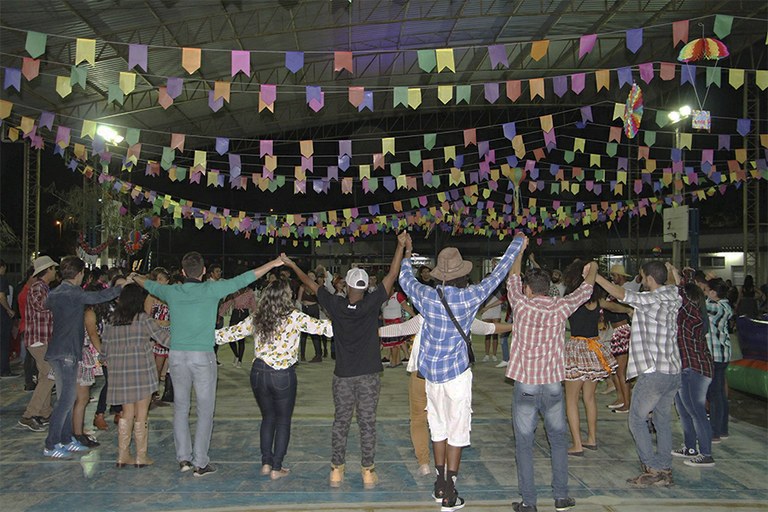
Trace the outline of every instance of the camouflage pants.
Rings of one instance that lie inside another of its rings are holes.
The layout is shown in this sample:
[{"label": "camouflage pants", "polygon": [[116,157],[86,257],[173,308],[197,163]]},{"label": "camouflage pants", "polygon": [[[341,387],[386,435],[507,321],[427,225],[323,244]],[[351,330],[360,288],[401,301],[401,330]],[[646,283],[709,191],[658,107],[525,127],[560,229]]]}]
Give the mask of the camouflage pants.
[{"label": "camouflage pants", "polygon": [[347,440],[353,414],[356,413],[357,421],[360,432],[361,464],[365,468],[374,464],[376,437],[376,412],[381,384],[381,373],[351,377],[333,377],[332,389],[335,408],[335,414],[332,429],[332,465],[340,465],[345,463],[346,449]]}]

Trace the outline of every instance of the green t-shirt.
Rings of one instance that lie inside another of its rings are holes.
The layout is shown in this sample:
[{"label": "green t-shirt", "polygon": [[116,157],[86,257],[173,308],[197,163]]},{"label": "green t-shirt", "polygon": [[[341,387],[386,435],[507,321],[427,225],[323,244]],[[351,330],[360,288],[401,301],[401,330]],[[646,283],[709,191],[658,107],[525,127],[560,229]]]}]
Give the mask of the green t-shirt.
[{"label": "green t-shirt", "polygon": [[212,351],[215,343],[215,325],[220,299],[252,283],[256,278],[255,273],[251,270],[232,279],[200,282],[192,281],[181,284],[165,285],[149,280],[145,282],[145,290],[168,304],[169,310],[171,334],[170,349],[181,351]]}]

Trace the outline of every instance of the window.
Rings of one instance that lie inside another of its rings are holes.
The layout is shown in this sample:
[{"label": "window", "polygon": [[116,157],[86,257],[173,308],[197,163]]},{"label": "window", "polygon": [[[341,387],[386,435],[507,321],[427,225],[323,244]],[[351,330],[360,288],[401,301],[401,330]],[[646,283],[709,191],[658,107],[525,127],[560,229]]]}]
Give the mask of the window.
[{"label": "window", "polygon": [[725,268],[725,257],[719,256],[700,256],[700,263],[701,267],[706,268]]}]

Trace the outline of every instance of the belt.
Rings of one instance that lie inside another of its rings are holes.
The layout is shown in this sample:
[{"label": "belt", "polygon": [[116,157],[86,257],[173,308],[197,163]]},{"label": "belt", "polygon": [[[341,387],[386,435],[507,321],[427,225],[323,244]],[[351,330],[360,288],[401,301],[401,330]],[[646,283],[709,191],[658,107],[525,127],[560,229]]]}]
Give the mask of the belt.
[{"label": "belt", "polygon": [[584,341],[587,343],[587,348],[595,353],[600,363],[604,370],[610,374],[612,372],[611,368],[609,364],[605,358],[601,349],[602,347],[597,337],[590,337],[572,336],[572,338]]}]

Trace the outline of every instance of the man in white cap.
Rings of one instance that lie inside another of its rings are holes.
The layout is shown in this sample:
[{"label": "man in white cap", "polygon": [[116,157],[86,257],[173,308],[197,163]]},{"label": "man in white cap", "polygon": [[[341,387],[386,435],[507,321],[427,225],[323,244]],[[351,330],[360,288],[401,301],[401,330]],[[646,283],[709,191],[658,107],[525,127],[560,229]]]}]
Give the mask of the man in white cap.
[{"label": "man in white cap", "polygon": [[33,281],[29,288],[25,309],[21,314],[25,315],[25,331],[24,342],[27,349],[34,359],[38,370],[38,381],[29,403],[18,424],[36,432],[44,431],[52,411],[51,398],[54,381],[47,377],[51,368],[49,364],[45,359],[48,343],[52,335],[53,325],[53,316],[46,304],[51,284],[56,278],[58,264],[47,256],[41,256],[33,261]]},{"label": "man in white cap", "polygon": [[376,413],[383,369],[380,357],[378,322],[380,307],[391,295],[402,259],[406,240],[401,235],[388,273],[374,292],[368,292],[369,278],[365,269],[353,268],[346,273],[347,297],[334,295],[311,279],[290,258],[284,257],[284,263],[294,271],[306,288],[317,295],[318,302],[326,311],[332,322],[336,357],[332,389],[335,408],[335,414],[332,429],[332,463],[329,481],[331,487],[340,487],[344,479],[347,438],[353,414],[356,412],[360,435],[362,480],[365,490],[376,486],[378,479],[374,466],[376,438]]},{"label": "man in white cap", "polygon": [[455,247],[447,247],[438,254],[436,267],[431,272],[431,277],[437,284],[436,288],[422,284],[416,279],[411,262],[412,242],[409,234],[404,233],[406,250],[399,277],[400,285],[424,318],[420,350],[417,363],[419,372],[426,380],[428,424],[430,428],[437,475],[433,497],[441,504],[443,512],[452,512],[464,507],[464,499],[459,496],[455,484],[461,460],[462,449],[470,444],[472,371],[469,366],[468,348],[463,336],[456,327],[441,299],[442,294],[462,331],[467,334],[479,308],[506,276],[513,262],[522,252],[524,235],[517,235],[491,274],[476,285],[468,286],[468,277],[473,264],[462,259],[460,252]]}]

